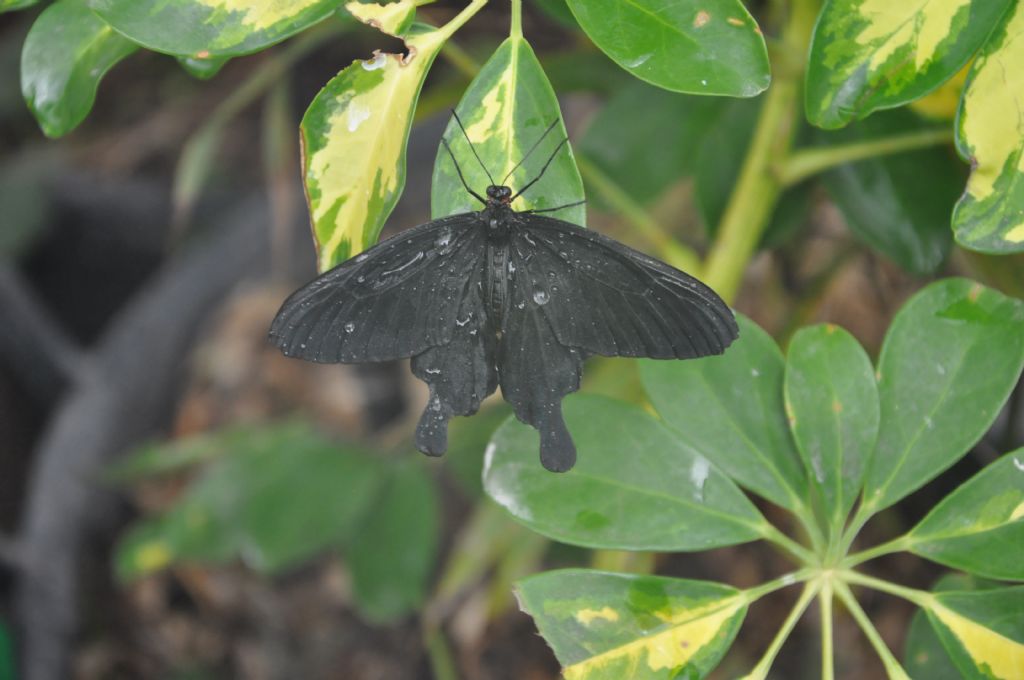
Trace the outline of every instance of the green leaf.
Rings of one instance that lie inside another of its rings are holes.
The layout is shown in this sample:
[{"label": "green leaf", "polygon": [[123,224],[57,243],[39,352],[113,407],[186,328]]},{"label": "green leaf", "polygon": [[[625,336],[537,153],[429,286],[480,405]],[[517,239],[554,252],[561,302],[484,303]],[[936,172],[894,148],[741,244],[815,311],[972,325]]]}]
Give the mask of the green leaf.
[{"label": "green leaf", "polygon": [[[962,166],[946,148],[931,148],[912,152],[884,156],[842,165],[824,175],[826,188],[845,218],[852,233],[859,239],[888,257],[905,270],[917,274],[932,273],[944,262],[952,245],[952,235],[948,227],[948,217],[961,190],[963,175]],[[821,135],[819,139],[831,144],[856,143],[921,129],[921,121],[907,110],[881,113],[838,133]]]},{"label": "green leaf", "polygon": [[1024,617],[1020,616],[1024,608],[1024,586],[973,591],[947,591],[933,594],[924,608],[935,632],[963,677],[970,680],[986,680],[997,679],[1014,680],[1021,677],[1021,670],[1024,666]]},{"label": "green leaf", "polygon": [[259,444],[259,440],[264,436],[265,428],[240,426],[166,442],[151,443],[141,447],[129,456],[119,461],[108,469],[106,478],[118,483],[127,483],[182,471],[199,463],[209,461],[221,456],[241,453]]},{"label": "green leaf", "polygon": [[357,2],[349,2],[345,4],[345,9],[354,17],[361,22],[373,26],[382,32],[395,37],[404,35],[411,26],[415,17],[416,3],[412,0],[399,0],[385,4]]},{"label": "green leaf", "polygon": [[641,379],[652,403],[668,427],[677,432],[683,441],[743,486],[782,506],[811,518],[807,501],[807,482],[787,425],[783,399],[784,360],[772,337],[748,319],[737,314],[741,334],[723,356],[684,361],[640,361]]},{"label": "green leaf", "polygon": [[59,137],[73,130],[91,110],[99,83],[108,70],[137,49],[136,45],[116,33],[90,11],[84,0],[59,0],[41,13],[27,35],[22,53],[21,72],[22,94],[44,133],[51,138]]},{"label": "green leaf", "polygon": [[714,668],[731,645],[747,611],[747,602],[742,592],[725,585],[703,581],[619,574],[574,569],[548,572],[519,581],[517,593],[522,609],[533,617],[541,634],[552,648],[563,667],[565,680],[671,680],[685,678],[703,678]]},{"label": "green leaf", "polygon": [[[456,110],[465,127],[468,136],[494,181],[498,183],[522,161],[506,183],[516,191],[534,179],[557,146],[567,136],[555,94],[531,47],[522,37],[512,36],[505,40],[482,68],[465,93]],[[552,208],[584,200],[583,185],[570,148],[568,144],[559,152],[541,180],[512,204],[516,210]],[[479,202],[466,191],[446,150],[442,147],[438,152],[433,174],[431,201],[433,218],[480,209]],[[449,123],[445,133],[469,187],[481,195],[492,182],[475,158],[454,118]],[[585,226],[585,207],[581,205],[554,213],[555,217]],[[555,126],[526,161],[527,154],[553,121]]]},{"label": "green leaf", "polygon": [[372,622],[381,623],[393,621],[421,605],[427,592],[428,583],[438,550],[440,524],[439,503],[433,481],[422,464],[404,463],[394,470],[350,542],[346,552],[347,562],[352,574],[352,585],[356,603],[363,615]]},{"label": "green leaf", "polygon": [[791,428],[810,480],[823,502],[826,517],[833,532],[841,532],[846,516],[860,491],[866,462],[873,450],[879,427],[879,399],[871,361],[857,341],[843,329],[832,325],[820,325],[802,329],[795,334],[789,346],[785,377],[785,400]]},{"label": "green leaf", "polygon": [[177,57],[179,63],[184,70],[194,77],[201,80],[208,80],[217,75],[229,59],[225,57],[217,57],[199,58],[187,56]]},{"label": "green leaf", "polygon": [[578,464],[568,473],[553,475],[539,466],[537,431],[510,419],[495,435],[485,457],[484,491],[520,521],[543,535],[574,545],[599,548],[675,551],[700,550],[750,541],[762,536],[767,525],[756,509],[727,477],[641,408],[601,397],[581,395],[564,400],[565,420],[579,450]]},{"label": "green leaf", "polygon": [[1024,4],[1017,3],[1004,26],[993,35],[973,65],[959,111],[957,130],[957,144],[961,155],[970,160],[973,170],[965,192],[953,215],[953,226],[958,242],[970,249],[998,254],[1024,251],[1024,103],[1019,95],[1024,87],[1024,70],[1019,65],[1024,62]]},{"label": "green leaf", "polygon": [[132,578],[180,561],[220,562],[237,556],[257,571],[272,572],[281,570],[351,537],[375,496],[382,480],[380,465],[366,455],[331,444],[303,427],[293,425],[265,429],[260,437],[253,437],[249,447],[218,458],[190,485],[181,499],[165,515],[136,524],[118,548],[115,561],[121,578]]},{"label": "green leaf", "polygon": [[597,46],[622,67],[640,79],[669,90],[698,94],[752,97],[766,89],[771,79],[765,44],[757,23],[739,0],[683,0],[667,3],[662,0],[568,0],[569,6],[580,25]]},{"label": "green leaf", "polygon": [[720,99],[680,95],[634,80],[614,94],[589,124],[579,146],[580,153],[591,160],[635,200],[646,204],[662,194],[667,188],[698,167],[695,159],[706,130],[721,108]]},{"label": "green leaf", "polygon": [[918,98],[937,88],[963,67],[982,44],[1013,0],[931,0],[921,3],[895,3],[888,0],[829,0],[820,14],[812,41],[805,87],[806,116],[813,124],[826,128],[838,128],[877,110],[896,107]]},{"label": "green leaf", "polygon": [[2,619],[0,619],[0,680],[15,680],[16,677],[15,672],[16,666],[15,661],[13,641],[7,627]]},{"label": "green leaf", "polygon": [[394,207],[404,187],[406,146],[417,99],[428,69],[448,36],[446,30],[418,30],[414,27],[413,35],[405,40],[411,54],[405,59],[399,55],[379,53],[371,60],[355,62],[331,80],[315,98],[303,117],[301,127],[306,192],[318,251],[318,267],[325,271],[376,243],[385,220]]},{"label": "green leaf", "polygon": [[1017,381],[1024,358],[1024,303],[965,279],[948,279],[933,283],[909,301],[896,316],[888,332],[880,356],[878,370],[881,417],[878,441],[866,478],[865,509],[873,512],[888,506],[926,483],[963,456],[989,427]]},{"label": "green leaf", "polygon": [[[37,4],[40,0],[0,0],[0,13],[19,10],[27,8]],[[0,679],[5,676],[0,675]]]},{"label": "green leaf", "polygon": [[[909,533],[907,549],[921,556],[951,567],[990,578],[1024,580],[1024,468],[1024,449],[1020,449],[992,463],[944,499]],[[1006,549],[1012,545],[1018,549]]]},{"label": "green leaf", "polygon": [[204,59],[212,57],[235,56],[258,51],[287,38],[330,16],[337,8],[340,0],[291,0],[287,2],[275,2],[268,0],[89,0],[90,6],[103,20],[132,41],[155,51]]}]

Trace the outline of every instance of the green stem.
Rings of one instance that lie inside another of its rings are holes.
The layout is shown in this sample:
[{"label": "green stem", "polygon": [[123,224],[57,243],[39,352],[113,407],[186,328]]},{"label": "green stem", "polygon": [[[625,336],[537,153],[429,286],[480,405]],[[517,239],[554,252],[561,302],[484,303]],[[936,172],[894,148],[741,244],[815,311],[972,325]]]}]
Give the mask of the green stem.
[{"label": "green stem", "polygon": [[953,142],[953,131],[951,127],[938,129],[922,130],[889,136],[884,138],[833,146],[797,150],[778,166],[777,173],[778,180],[783,187],[792,186],[814,175],[842,164],[890,154],[931,147],[937,145]]},{"label": "green stem", "polygon": [[837,579],[834,583],[835,593],[846,606],[874,648],[884,665],[890,680],[912,680],[892,654],[885,644],[877,630],[867,615],[860,606],[853,594],[843,581]]},{"label": "green stem", "polygon": [[880,556],[900,551],[907,550],[912,543],[911,539],[907,536],[902,536],[881,544],[849,556],[841,562],[844,568],[851,568],[864,562]]},{"label": "green stem", "polygon": [[519,38],[523,38],[522,23],[522,0],[511,0],[511,16],[510,37]]},{"label": "green stem", "polygon": [[424,631],[424,643],[435,680],[458,680],[459,676],[455,662],[448,643],[441,628],[429,626]]},{"label": "green stem", "polygon": [[928,607],[932,599],[932,595],[928,592],[906,587],[850,570],[843,570],[839,573],[841,579],[846,582],[867,587],[896,596],[911,602],[920,607]]},{"label": "green stem", "polygon": [[772,525],[768,524],[762,535],[764,539],[772,543],[797,559],[797,561],[808,565],[813,564],[817,564],[819,561],[814,553],[795,541]]},{"label": "green stem", "polygon": [[782,646],[791,633],[796,623],[806,610],[809,604],[821,587],[821,581],[816,579],[805,584],[803,592],[779,630],[769,647],[756,666],[743,680],[765,680],[772,665]]},{"label": "green stem", "polygon": [[699,258],[695,251],[668,235],[667,231],[650,216],[643,207],[639,204],[613,180],[584,155],[576,154],[577,165],[584,181],[599,194],[605,203],[624,218],[657,252],[661,257],[674,266],[685,271],[694,272],[700,268]]},{"label": "green stem", "polygon": [[822,642],[822,680],[834,680],[833,624],[833,587],[831,579],[826,579],[818,596],[820,609],[820,615]]},{"label": "green stem", "polygon": [[[788,156],[800,111],[799,98],[802,68],[782,68],[776,70],[775,80],[765,96],[753,136],[736,185],[717,231],[717,236],[709,252],[704,277],[705,281],[729,303],[734,299],[741,283],[747,265],[752,257],[781,194],[783,188],[773,168],[777,161]],[[792,3],[790,18],[784,30],[783,40],[786,45],[794,45],[804,52],[817,15],[816,3],[811,0],[797,0]]]},{"label": "green stem", "polygon": [[847,554],[855,539],[869,519],[874,515],[874,508],[862,499],[862,500],[842,537],[838,554]]},{"label": "green stem", "polygon": [[744,596],[748,604],[750,604],[772,593],[789,586],[798,583],[803,583],[809,580],[813,576],[818,573],[816,569],[805,568],[782,576],[744,591]]}]

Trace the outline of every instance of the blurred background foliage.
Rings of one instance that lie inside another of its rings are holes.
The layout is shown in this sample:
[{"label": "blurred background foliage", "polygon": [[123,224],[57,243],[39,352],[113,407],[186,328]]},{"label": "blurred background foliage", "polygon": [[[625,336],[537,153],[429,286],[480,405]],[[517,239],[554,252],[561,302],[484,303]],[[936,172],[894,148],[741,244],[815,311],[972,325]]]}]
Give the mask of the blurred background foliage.
[{"label": "blurred background foliage", "polygon": [[[39,633],[19,649],[35,678],[57,677],[66,661],[75,677],[248,678],[555,678],[559,665],[511,600],[511,582],[543,567],[582,566],[724,580],[742,588],[783,572],[785,564],[760,545],[735,546],[693,555],[589,551],[549,542],[512,521],[481,494],[480,472],[486,444],[509,410],[498,402],[452,425],[450,452],[440,461],[413,454],[410,437],[426,393],[399,365],[313,367],[286,360],[262,344],[269,321],[287,292],[314,272],[295,133],[303,110],[341,65],[402,44],[339,14],[286,42],[251,56],[188,60],[115,44],[94,75],[126,56],[102,81],[90,113],[62,112],[54,120],[83,122],[57,142],[45,140],[20,94],[22,46],[46,2],[0,17],[0,584],[0,680],[14,677],[13,629]],[[800,126],[798,144],[842,144],[943,129],[925,147],[789,178],[734,304],[784,343],[800,325],[824,319],[849,329],[874,356],[899,304],[931,278],[965,273],[1019,298],[1024,292],[1021,255],[992,257],[955,246],[948,218],[970,171],[953,149],[952,127],[963,76],[906,108],[881,112],[834,132]],[[669,92],[634,79],[589,42],[562,0],[538,0],[526,6],[525,30],[559,96],[589,200],[591,226],[666,259],[708,250],[752,139],[761,99],[703,98]],[[507,7],[493,2],[442,51],[425,84],[412,126],[406,190],[384,228],[385,235],[429,219],[430,174],[441,131],[473,74],[507,33]],[[1024,443],[1021,386],[973,453],[867,529],[892,535],[913,525],[940,498],[998,455]],[[779,593],[754,606],[743,638],[713,677],[732,677],[764,648],[792,597]],[[634,361],[593,359],[584,391],[643,401]],[[881,671],[852,624],[835,631],[843,678],[878,677]],[[902,649],[911,606],[869,597],[863,602],[891,647]],[[782,678],[813,675],[818,662],[801,651],[815,633],[798,629],[775,667]],[[942,570],[898,554],[879,561],[880,572],[928,588]],[[782,66],[789,57],[776,41],[784,2],[748,2]],[[926,669],[936,643],[916,618],[906,641],[917,669]],[[25,587],[19,575],[28,563],[55,565],[45,596]],[[446,0],[420,9],[419,18],[441,25],[464,5]],[[785,522],[778,508],[761,502],[764,515]]]}]

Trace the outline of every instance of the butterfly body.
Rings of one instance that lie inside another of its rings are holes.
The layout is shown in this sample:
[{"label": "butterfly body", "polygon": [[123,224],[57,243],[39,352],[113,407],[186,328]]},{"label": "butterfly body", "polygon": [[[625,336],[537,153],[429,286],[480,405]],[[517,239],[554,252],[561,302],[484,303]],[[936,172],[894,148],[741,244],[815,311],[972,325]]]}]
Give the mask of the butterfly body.
[{"label": "butterfly body", "polygon": [[447,423],[453,416],[475,414],[484,398],[500,387],[504,398],[513,405],[517,417],[539,430],[541,461],[552,472],[572,468],[577,452],[561,415],[561,398],[579,388],[584,358],[590,355],[683,359],[721,353],[739,333],[731,311],[708,287],[686,274],[600,234],[563,221],[511,207],[512,193],[508,186],[489,186],[482,210],[438,219],[394,236],[330,270],[296,292],[284,303],[272,325],[269,338],[287,355],[313,361],[348,363],[410,358],[412,372],[431,387],[429,400],[415,432],[418,449],[430,455],[441,455],[447,448]]}]

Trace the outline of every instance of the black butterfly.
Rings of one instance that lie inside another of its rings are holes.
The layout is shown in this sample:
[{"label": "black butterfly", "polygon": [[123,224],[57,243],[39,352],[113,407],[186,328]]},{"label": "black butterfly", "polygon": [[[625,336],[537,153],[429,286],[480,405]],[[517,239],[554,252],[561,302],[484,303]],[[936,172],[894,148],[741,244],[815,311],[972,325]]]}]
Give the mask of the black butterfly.
[{"label": "black butterfly", "polygon": [[[456,162],[457,174],[468,192],[484,205],[483,210],[439,218],[387,239],[316,278],[287,299],[271,325],[270,340],[288,356],[323,363],[373,362],[411,357],[412,372],[430,386],[429,401],[416,430],[416,446],[427,455],[442,455],[447,447],[447,422],[455,415],[474,415],[483,400],[499,386],[519,419],[540,431],[540,457],[545,469],[558,472],[571,469],[577,454],[560,409],[563,397],[579,388],[584,358],[592,355],[686,359],[722,353],[739,333],[731,310],[711,289],[689,275],[600,234],[538,213],[562,209],[515,211],[510,204],[541,178],[567,138],[556,148],[539,174],[517,193],[491,180],[485,199],[468,186]],[[447,140],[441,140],[455,163]]]}]

